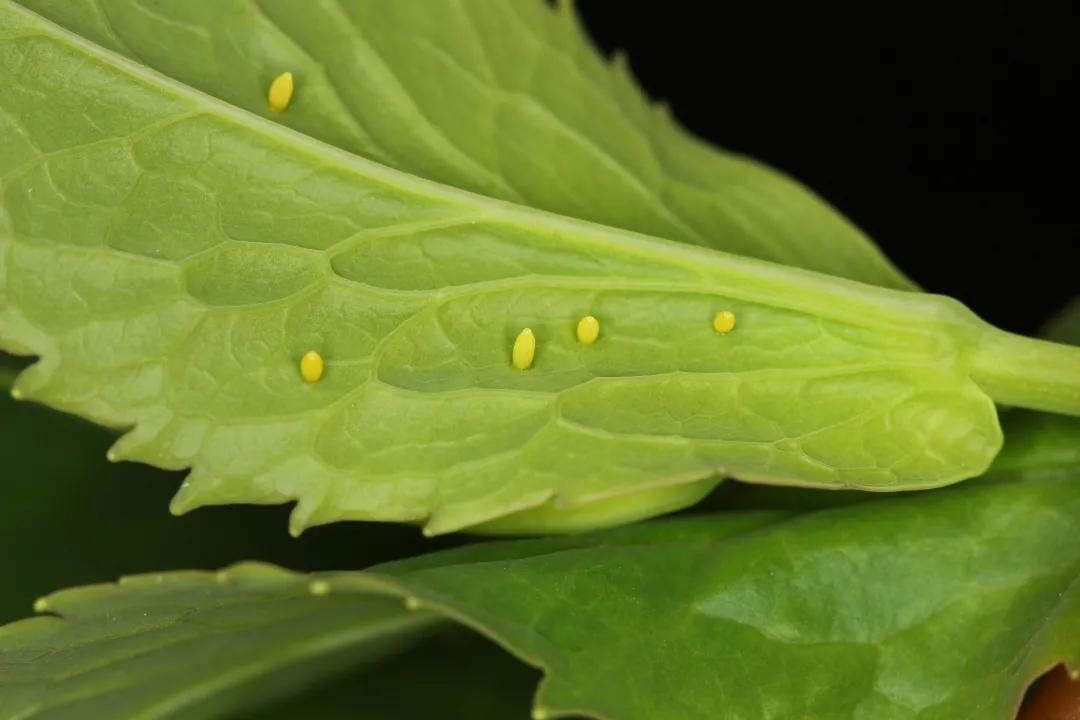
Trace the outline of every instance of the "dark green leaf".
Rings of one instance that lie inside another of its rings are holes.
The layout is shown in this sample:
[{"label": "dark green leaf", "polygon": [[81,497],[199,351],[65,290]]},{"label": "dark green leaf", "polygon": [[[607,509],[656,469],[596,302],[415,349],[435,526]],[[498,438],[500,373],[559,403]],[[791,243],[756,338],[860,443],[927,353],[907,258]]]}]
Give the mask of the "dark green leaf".
[{"label": "dark green leaf", "polygon": [[[1013,716],[1027,682],[1057,661],[1080,662],[1080,545],[1077,541],[1080,487],[1075,470],[1070,478],[967,484],[946,490],[814,512],[732,532],[747,516],[715,516],[644,524],[579,539],[571,545],[549,540],[488,544],[377,568],[375,584],[483,630],[548,674],[537,701],[542,717],[573,711],[614,719],[772,718],[1004,720]],[[336,581],[338,590],[373,587],[371,576]]]},{"label": "dark green leaf", "polygon": [[403,652],[327,686],[320,686],[288,702],[254,713],[250,720],[394,720],[425,720],[436,718],[451,720],[526,720],[530,714],[531,699],[535,691],[538,674],[489,641],[463,629],[446,628]]},{"label": "dark green leaf", "polygon": [[[538,698],[538,715],[576,714],[613,719],[764,718],[1002,720],[1010,718],[1028,681],[1056,662],[1080,663],[1080,546],[1075,542],[1080,505],[1080,467],[1067,472],[1041,473],[1022,481],[997,480],[807,512],[747,511],[648,523],[587,535],[482,544],[374,568],[373,572],[322,574],[310,578],[333,602],[368,604],[372,592],[399,594],[414,608],[449,616],[483,632],[547,674]],[[62,649],[63,641],[20,633],[25,654]],[[146,689],[148,702],[162,690],[131,668],[127,680]],[[42,677],[45,665],[38,661],[25,667],[26,677]],[[11,645],[0,630],[0,658],[7,657]],[[38,684],[38,697],[51,696]]]},{"label": "dark green leaf", "polygon": [[39,600],[37,610],[58,613],[26,620],[0,628],[0,717],[13,719],[217,717],[267,704],[406,647],[436,618],[428,613],[407,611],[398,600],[374,596],[321,596],[310,592],[307,579],[269,566],[248,564],[215,574],[194,571],[129,577],[117,584],[90,586],[63,591]]}]

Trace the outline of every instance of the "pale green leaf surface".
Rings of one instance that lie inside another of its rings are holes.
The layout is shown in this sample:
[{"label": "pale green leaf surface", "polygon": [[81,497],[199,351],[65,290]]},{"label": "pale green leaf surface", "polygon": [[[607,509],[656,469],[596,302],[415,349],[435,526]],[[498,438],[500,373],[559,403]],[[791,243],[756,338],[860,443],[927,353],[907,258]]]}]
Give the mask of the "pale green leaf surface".
[{"label": "pale green leaf surface", "polygon": [[218,574],[193,571],[128,577],[116,584],[89,586],[55,593],[39,601],[38,609],[58,613],[21,621],[0,628],[0,718],[53,720],[84,718],[212,718],[255,709],[409,646],[436,619],[430,614],[407,611],[399,600],[376,596],[320,597],[310,593],[307,578],[266,565],[246,564]]},{"label": "pale green leaf surface", "polygon": [[[192,471],[173,504],[178,512],[207,504],[297,502],[292,530],[345,518],[427,522],[428,532],[447,532],[538,507],[542,518],[514,516],[515,529],[551,529],[550,508],[568,511],[572,529],[590,524],[574,510],[591,503],[596,525],[645,516],[700,497],[716,472],[762,482],[889,489],[937,486],[980,473],[1000,446],[1000,429],[988,392],[1005,402],[1070,412],[1080,409],[1080,352],[995,331],[947,298],[888,290],[575,221],[434,184],[363,160],[202,95],[67,32],[4,0],[0,5],[0,122],[5,126],[0,165],[0,348],[42,358],[19,377],[14,392],[114,427],[131,427],[111,455]],[[508,361],[514,336],[528,325],[540,343],[532,370],[516,371]],[[296,371],[300,355],[314,347],[328,360],[324,380],[307,386]],[[574,322],[588,312],[602,319],[601,341],[589,348],[573,340]],[[719,336],[709,322],[719,307],[736,311],[739,328]]]},{"label": "pale green leaf surface", "polygon": [[[964,484],[1008,482],[1024,479],[1074,476],[1080,473],[1080,418],[1051,415],[1031,411],[1011,410],[1003,415],[1002,428],[1006,439],[1002,449],[986,472],[976,478],[968,480]],[[776,510],[797,511],[822,509],[851,504],[887,500],[889,495],[850,491],[821,492],[817,489],[774,486],[736,482],[729,482],[721,486],[696,508],[701,511],[724,510]],[[936,492],[936,490],[923,490],[910,493],[915,496]]]},{"label": "pale green leaf surface", "polygon": [[[753,161],[706,146],[677,127],[663,108],[651,106],[635,85],[623,61],[607,64],[592,48],[569,8],[553,12],[540,0],[430,0],[423,2],[386,2],[382,0],[198,0],[160,4],[140,0],[20,0],[53,21],[208,94],[380,163],[454,186],[575,217],[891,287],[912,287],[859,230],[802,186]],[[295,99],[285,113],[272,113],[265,96],[273,77],[288,69],[297,81]]]}]

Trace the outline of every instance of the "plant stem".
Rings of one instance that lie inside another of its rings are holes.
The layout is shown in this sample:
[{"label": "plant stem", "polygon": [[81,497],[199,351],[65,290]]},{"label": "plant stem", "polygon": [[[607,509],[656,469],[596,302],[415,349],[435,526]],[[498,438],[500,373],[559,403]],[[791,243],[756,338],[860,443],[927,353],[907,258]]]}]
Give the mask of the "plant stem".
[{"label": "plant stem", "polygon": [[974,352],[972,366],[972,378],[997,402],[1002,404],[1080,416],[1080,348],[1016,335],[990,327]]}]

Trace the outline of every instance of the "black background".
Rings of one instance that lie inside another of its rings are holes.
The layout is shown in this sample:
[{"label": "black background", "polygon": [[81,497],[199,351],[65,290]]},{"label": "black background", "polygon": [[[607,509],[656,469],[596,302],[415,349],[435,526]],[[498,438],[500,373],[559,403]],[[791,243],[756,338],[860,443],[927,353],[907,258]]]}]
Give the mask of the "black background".
[{"label": "black background", "polygon": [[953,2],[926,12],[877,5],[861,14],[767,3],[705,2],[630,3],[583,0],[577,6],[588,30],[603,51],[625,50],[635,74],[651,98],[666,100],[686,128],[722,147],[756,157],[792,175],[818,192],[866,231],[901,269],[926,290],[955,296],[993,324],[1029,334],[1080,289],[1080,220],[1076,200],[1080,115],[1072,106],[1080,97],[1080,11],[1068,3],[981,4],[967,8]]}]

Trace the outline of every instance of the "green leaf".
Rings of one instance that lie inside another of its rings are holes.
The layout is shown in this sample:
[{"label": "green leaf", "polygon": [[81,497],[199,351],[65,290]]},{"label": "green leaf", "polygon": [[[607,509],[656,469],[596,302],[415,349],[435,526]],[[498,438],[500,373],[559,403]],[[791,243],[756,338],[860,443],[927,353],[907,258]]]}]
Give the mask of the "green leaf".
[{"label": "green leaf", "polygon": [[[399,595],[427,622],[433,614],[445,615],[480,631],[547,675],[537,696],[536,717],[579,715],[614,720],[734,717],[759,718],[1009,720],[1030,680],[1057,661],[1080,666],[1080,548],[1074,538],[1080,508],[1080,468],[1070,473],[1016,482],[985,482],[809,512],[740,512],[645,523],[594,534],[482,544],[374,568],[372,572],[316,574],[308,587],[325,594],[303,596],[301,578],[255,566],[233,567],[224,586],[205,574],[182,574],[60,593],[47,602],[69,619],[42,618],[0,628],[0,712],[69,697],[81,697],[78,717],[130,717],[129,707],[104,703],[137,700],[140,708],[177,708],[173,698],[200,695],[211,708],[263,698],[263,688],[239,684],[204,687],[189,658],[208,651],[204,645],[176,645],[131,664],[113,643],[82,643],[106,633],[124,634],[122,652],[214,628],[216,646],[236,649],[202,670],[209,676],[229,663],[228,681],[254,673],[253,661],[281,660],[276,678],[310,669],[306,656],[287,665],[292,644],[305,630],[309,641],[365,636],[373,592]],[[290,621],[272,625],[264,606],[278,607],[277,590],[255,592],[246,578],[265,574],[287,593]],[[448,658],[445,665],[425,661],[410,678],[414,687],[431,683],[421,672],[442,676],[462,660]],[[95,667],[54,687],[54,665]],[[327,637],[320,622],[329,614],[344,622]],[[371,687],[372,674],[354,677],[358,687]],[[126,684],[120,695],[108,681],[123,676]],[[302,699],[287,707],[323,709]],[[363,640],[351,650],[370,658]],[[138,717],[174,717],[146,712]]]},{"label": "green leaf", "polygon": [[1080,471],[1080,418],[1053,416],[1040,413],[1014,410],[1010,412],[1004,423],[1007,441],[1002,451],[986,474],[978,480],[994,480],[1004,478],[1058,476]]},{"label": "green leaf", "polygon": [[[1006,441],[989,469],[979,477],[968,480],[966,484],[988,483],[1030,478],[1067,477],[1080,475],[1080,418],[1049,415],[1030,411],[1010,410],[1003,418],[1003,431]],[[710,495],[697,509],[704,510],[814,510],[859,503],[888,500],[888,494],[869,494],[857,491],[822,492],[816,489],[758,485],[730,481]],[[932,490],[914,491],[913,496],[936,492]]]},{"label": "green leaf", "polygon": [[[538,718],[574,712],[617,720],[735,717],[743,718],[1012,719],[1027,683],[1062,659],[1080,668],[1080,545],[1076,541],[1080,488],[1075,471],[1071,478],[960,486],[935,492],[815,512],[745,527],[749,514],[646,523],[565,543],[547,540],[487,544],[376,568],[378,584],[487,633],[548,674],[537,698]],[[372,587],[371,576],[336,580],[335,590]]]},{"label": "green leaf", "polygon": [[[0,121],[4,127],[0,229],[0,348],[43,358],[20,377],[13,392],[129,431],[110,454],[173,469],[194,467],[173,504],[177,512],[208,504],[297,502],[291,529],[343,519],[414,520],[436,534],[500,519],[497,530],[577,529],[642,517],[694,501],[713,485],[716,471],[760,482],[891,489],[937,486],[980,473],[1000,446],[1000,430],[988,393],[1004,402],[1070,412],[1080,411],[1080,351],[1012,336],[989,327],[947,298],[887,290],[580,222],[429,183],[340,151],[188,88],[80,38],[4,0],[0,5]],[[526,325],[539,339],[534,366],[525,372],[510,366],[510,345]],[[326,377],[312,386],[300,380],[297,362],[311,348],[326,358]],[[575,342],[573,325],[585,313],[601,318],[601,338],[594,347]],[[712,331],[711,318],[721,308],[735,311],[739,325],[725,336]]]},{"label": "green leaf", "polygon": [[399,654],[327,686],[319,686],[272,709],[264,708],[250,715],[251,720],[396,720],[417,720],[435,718],[451,720],[524,720],[528,718],[539,673],[517,661],[493,643],[466,629],[448,627]]},{"label": "green leaf", "polygon": [[[388,3],[377,0],[249,0],[227,3],[205,0],[150,5],[140,0],[21,0],[24,5],[96,43],[227,102],[382,164],[464,189],[587,220],[897,288],[912,287],[859,230],[802,186],[751,160],[714,150],[677,127],[663,106],[652,107],[636,87],[621,56],[608,65],[592,49],[569,6],[554,13],[540,0],[466,0],[454,2]],[[271,79],[287,69],[298,79],[295,100],[285,113],[272,113],[265,98]]]},{"label": "green leaf", "polygon": [[35,607],[61,615],[32,618],[0,628],[0,718],[118,718],[221,717],[240,710],[249,711],[407,647],[436,618],[429,613],[407,611],[400,601],[374,596],[321,597],[310,592],[307,579],[266,565],[247,564],[218,573],[187,572],[128,577],[117,584],[90,586],[57,593],[40,600]]}]

